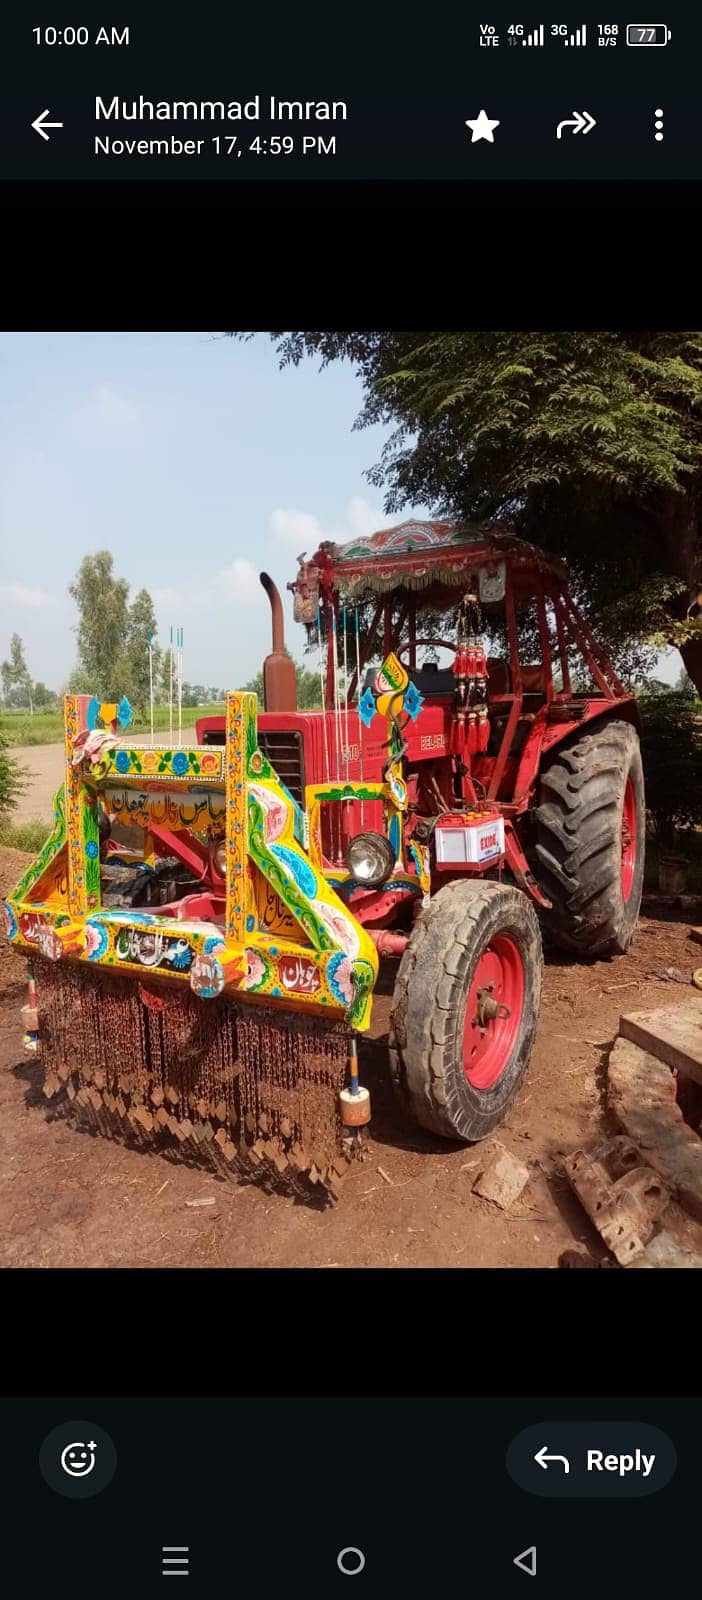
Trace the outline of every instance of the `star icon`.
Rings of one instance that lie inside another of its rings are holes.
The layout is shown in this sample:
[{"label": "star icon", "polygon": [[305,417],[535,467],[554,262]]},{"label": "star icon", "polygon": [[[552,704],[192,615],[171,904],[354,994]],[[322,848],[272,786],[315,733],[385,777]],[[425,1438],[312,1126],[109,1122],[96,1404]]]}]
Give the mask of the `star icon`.
[{"label": "star icon", "polygon": [[476,119],[466,119],[466,126],[472,130],[471,144],[483,139],[494,144],[494,129],[500,125],[499,120],[491,120],[483,108]]}]

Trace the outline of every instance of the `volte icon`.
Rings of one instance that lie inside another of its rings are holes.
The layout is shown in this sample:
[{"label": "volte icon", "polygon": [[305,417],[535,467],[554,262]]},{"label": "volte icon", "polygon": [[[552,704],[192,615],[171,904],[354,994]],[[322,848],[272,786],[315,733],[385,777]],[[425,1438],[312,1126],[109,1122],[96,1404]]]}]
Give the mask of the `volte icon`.
[{"label": "volte icon", "polygon": [[532,1576],[536,1576],[536,1545],[526,1548],[513,1559],[513,1564],[523,1571]]}]

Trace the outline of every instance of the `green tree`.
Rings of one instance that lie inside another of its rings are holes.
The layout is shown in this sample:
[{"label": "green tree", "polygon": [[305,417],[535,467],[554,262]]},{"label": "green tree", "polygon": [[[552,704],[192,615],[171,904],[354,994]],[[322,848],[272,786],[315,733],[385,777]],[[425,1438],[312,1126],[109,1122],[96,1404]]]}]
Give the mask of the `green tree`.
[{"label": "green tree", "polygon": [[84,557],[74,581],[69,587],[69,593],[78,606],[79,620],[77,629],[78,647],[78,665],[90,682],[91,690],[102,699],[119,699],[124,691],[120,676],[128,630],[128,606],[129,586],[126,580],[116,578],[113,571],[113,557],[108,550]]},{"label": "green tree", "polygon": [[121,670],[124,689],[138,711],[145,715],[149,705],[150,685],[149,640],[152,640],[154,692],[157,686],[160,653],[156,644],[156,621],[151,597],[146,589],[140,589],[127,611],[126,640],[121,659]]},{"label": "green tree", "polygon": [[366,396],[356,426],[394,425],[379,462],[367,472],[370,482],[385,489],[385,510],[391,515],[408,506],[428,506],[438,513],[482,521],[493,517],[569,561],[575,593],[596,617],[597,632],[633,675],[651,663],[651,649],[675,644],[699,693],[702,689],[702,334],[698,332],[520,332],[362,333],[272,332],[281,366],[315,354],[323,365],[345,358],[355,366]]},{"label": "green tree", "polygon": [[641,746],[645,778],[647,813],[661,844],[671,846],[675,840],[675,829],[682,827],[698,827],[702,821],[702,730],[695,700],[687,692],[668,688],[640,696],[638,702],[642,720]]},{"label": "green tree", "polygon": [[682,666],[677,680],[674,686],[677,692],[683,694],[689,698],[695,699],[695,687],[686,669]]},{"label": "green tree", "polygon": [[263,708],[264,700],[263,672],[261,669],[253,679],[247,682],[243,687],[243,692],[256,693],[259,704],[259,708]]},{"label": "green tree", "polygon": [[37,709],[42,709],[53,707],[56,703],[57,697],[55,693],[47,688],[43,682],[39,681],[34,684],[33,689],[33,694],[34,704]]},{"label": "green tree", "polygon": [[25,776],[23,771],[17,763],[15,758],[10,755],[5,739],[0,735],[0,819],[5,820],[13,809],[21,792],[25,786]]},{"label": "green tree", "polygon": [[78,666],[72,671],[64,687],[63,693],[68,694],[76,695],[91,694],[93,691],[93,680],[91,676],[85,668]]},{"label": "green tree", "polygon": [[33,714],[33,700],[31,676],[25,660],[23,643],[19,635],[15,633],[11,636],[10,649],[10,659],[3,661],[0,671],[2,676],[3,690],[6,699],[11,705],[13,698],[14,687],[21,691],[20,704],[26,696],[31,714]]},{"label": "green tree", "polygon": [[[319,675],[300,664],[296,664],[297,702],[299,710],[318,709],[322,704],[322,695]],[[264,701],[263,673],[262,669],[254,678],[244,685],[244,691],[254,693],[258,696],[259,707],[263,709]]]},{"label": "green tree", "polygon": [[[168,703],[172,692],[174,705],[176,698],[176,660],[175,653],[170,646],[165,648],[161,654],[159,678],[158,682],[159,696],[162,703]],[[171,658],[173,658],[172,677],[171,682]]]}]

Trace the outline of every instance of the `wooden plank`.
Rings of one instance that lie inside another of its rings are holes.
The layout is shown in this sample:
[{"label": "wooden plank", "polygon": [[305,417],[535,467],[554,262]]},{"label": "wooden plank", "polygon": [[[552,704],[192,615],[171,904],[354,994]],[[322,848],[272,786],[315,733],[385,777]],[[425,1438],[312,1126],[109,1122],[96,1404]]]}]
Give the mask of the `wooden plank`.
[{"label": "wooden plank", "polygon": [[624,1037],[683,1075],[702,1084],[702,1001],[690,1000],[678,1005],[631,1013],[620,1018],[620,1036]]}]

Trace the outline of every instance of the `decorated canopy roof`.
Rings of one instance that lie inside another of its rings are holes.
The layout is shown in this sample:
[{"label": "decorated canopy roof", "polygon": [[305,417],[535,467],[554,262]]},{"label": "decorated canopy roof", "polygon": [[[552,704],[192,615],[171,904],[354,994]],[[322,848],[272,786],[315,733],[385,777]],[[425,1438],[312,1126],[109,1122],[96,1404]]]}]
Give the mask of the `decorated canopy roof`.
[{"label": "decorated canopy roof", "polygon": [[479,565],[509,557],[518,567],[549,572],[562,580],[565,575],[562,564],[526,542],[519,540],[501,523],[482,524],[408,520],[398,525],[342,544],[324,543],[312,560],[341,596],[360,600],[364,595],[386,593],[396,589],[428,590],[436,586],[460,586]]}]

